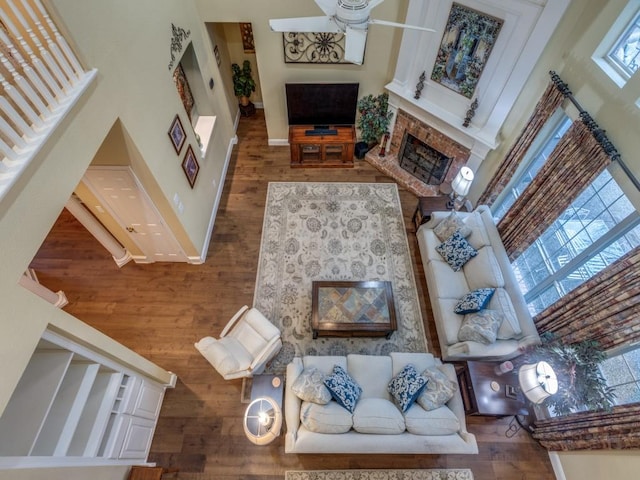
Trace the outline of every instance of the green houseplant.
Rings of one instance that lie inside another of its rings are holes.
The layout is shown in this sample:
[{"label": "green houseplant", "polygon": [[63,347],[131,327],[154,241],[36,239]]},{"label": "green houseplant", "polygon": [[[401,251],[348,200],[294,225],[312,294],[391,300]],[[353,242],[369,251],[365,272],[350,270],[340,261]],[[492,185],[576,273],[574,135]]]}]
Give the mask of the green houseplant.
[{"label": "green houseplant", "polygon": [[601,349],[597,341],[589,340],[567,344],[550,332],[541,335],[542,344],[530,347],[525,353],[524,359],[528,364],[543,360],[551,365],[558,380],[558,392],[546,399],[544,404],[549,407],[558,415],[564,415],[585,410],[610,410],[614,404],[615,394],[612,388],[608,386],[598,367],[601,362],[606,359],[606,355]]},{"label": "green houseplant", "polygon": [[386,92],[376,96],[369,94],[358,101],[357,107],[359,115],[357,126],[360,132],[360,139],[370,147],[376,144],[387,131],[392,115],[388,110],[388,95]]},{"label": "green houseplant", "polygon": [[250,103],[249,98],[256,88],[256,84],[252,76],[251,64],[250,64],[249,60],[244,60],[242,68],[236,63],[232,64],[232,68],[234,92],[235,95],[240,98],[240,104],[246,107]]}]

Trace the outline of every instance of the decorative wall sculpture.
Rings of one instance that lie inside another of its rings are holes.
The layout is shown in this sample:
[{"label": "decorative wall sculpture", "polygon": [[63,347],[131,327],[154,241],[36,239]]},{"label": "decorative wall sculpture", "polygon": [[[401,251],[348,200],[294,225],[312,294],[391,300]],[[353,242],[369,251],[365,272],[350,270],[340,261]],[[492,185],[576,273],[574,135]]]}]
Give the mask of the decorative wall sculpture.
[{"label": "decorative wall sculpture", "polygon": [[250,23],[239,23],[240,29],[243,45],[244,53],[255,53],[254,36],[253,37],[252,24]]},{"label": "decorative wall sculpture", "polygon": [[305,32],[288,32],[283,34],[284,55],[285,63],[309,63],[330,64],[351,63],[344,60],[345,48],[345,35],[341,33],[333,33],[325,32],[319,33]]},{"label": "decorative wall sculpture", "polygon": [[183,46],[183,41],[188,40],[191,34],[190,30],[185,30],[181,27],[177,27],[172,23],[171,27],[172,31],[172,36],[170,44],[170,61],[168,65],[168,69],[171,70],[173,67],[178,54],[182,52]]},{"label": "decorative wall sculpture", "polygon": [[183,67],[179,62],[175,70],[173,76],[176,87],[189,119],[191,121],[191,115],[195,102],[186,76]]},{"label": "decorative wall sculpture", "polygon": [[431,79],[456,92],[468,98],[472,98],[478,82],[503,23],[502,20],[458,4],[453,3],[432,73]]}]

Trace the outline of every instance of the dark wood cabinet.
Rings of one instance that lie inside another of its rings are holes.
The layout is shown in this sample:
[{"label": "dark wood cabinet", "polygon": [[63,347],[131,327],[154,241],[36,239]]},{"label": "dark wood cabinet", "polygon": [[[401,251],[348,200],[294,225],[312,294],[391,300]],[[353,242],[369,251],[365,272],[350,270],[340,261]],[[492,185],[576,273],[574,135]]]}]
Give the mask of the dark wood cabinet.
[{"label": "dark wood cabinet", "polygon": [[354,167],[355,127],[349,126],[330,127],[337,133],[326,135],[309,135],[308,131],[313,130],[313,126],[289,126],[289,141],[291,152],[291,167]]}]

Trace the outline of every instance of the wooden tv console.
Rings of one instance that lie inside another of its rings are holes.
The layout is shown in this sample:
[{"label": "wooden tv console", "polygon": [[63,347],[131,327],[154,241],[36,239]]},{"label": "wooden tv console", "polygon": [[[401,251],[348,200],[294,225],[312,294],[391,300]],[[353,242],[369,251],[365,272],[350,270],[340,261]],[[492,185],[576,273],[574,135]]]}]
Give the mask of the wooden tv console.
[{"label": "wooden tv console", "polygon": [[355,126],[329,126],[330,129],[336,130],[336,134],[326,135],[310,135],[306,132],[315,128],[309,125],[289,126],[289,141],[291,152],[291,167],[354,167]]}]

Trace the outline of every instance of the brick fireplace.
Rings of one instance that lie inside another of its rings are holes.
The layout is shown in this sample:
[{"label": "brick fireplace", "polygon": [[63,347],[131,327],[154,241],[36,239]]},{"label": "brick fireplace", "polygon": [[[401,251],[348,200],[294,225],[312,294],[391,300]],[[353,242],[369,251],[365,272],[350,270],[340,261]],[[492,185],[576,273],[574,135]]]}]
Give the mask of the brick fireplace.
[{"label": "brick fireplace", "polygon": [[[399,108],[385,157],[379,157],[380,148],[376,146],[365,156],[366,160],[381,171],[395,179],[398,183],[418,196],[436,196],[442,193],[440,188],[441,184],[450,184],[460,168],[466,164],[470,155],[470,150],[466,148],[440,131]],[[411,173],[400,166],[400,157],[403,148],[407,142],[407,138],[414,138],[445,158],[447,162],[443,178],[432,179],[427,183]]]}]

